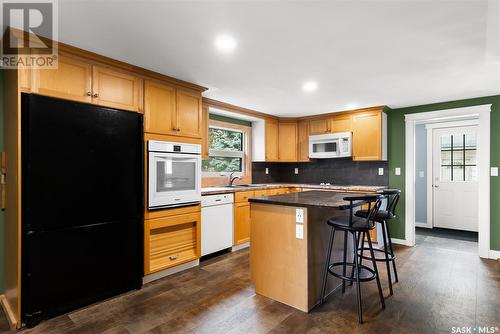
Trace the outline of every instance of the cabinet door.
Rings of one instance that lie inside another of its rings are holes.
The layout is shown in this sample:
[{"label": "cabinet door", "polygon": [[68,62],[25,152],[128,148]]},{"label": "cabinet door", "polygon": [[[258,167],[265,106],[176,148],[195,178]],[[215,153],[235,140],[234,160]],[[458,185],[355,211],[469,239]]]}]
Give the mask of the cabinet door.
[{"label": "cabinet door", "polygon": [[93,66],[92,85],[93,98],[92,99],[93,103],[102,106],[133,111],[139,111],[139,98],[141,86],[141,79],[131,74],[104,67],[97,66]]},{"label": "cabinet door", "polygon": [[209,111],[208,106],[202,106],[202,158],[204,159],[208,158],[209,153],[208,136],[208,129],[209,115]]},{"label": "cabinet door", "polygon": [[144,116],[145,132],[152,133],[170,135],[174,135],[178,132],[174,130],[176,127],[175,112],[176,105],[175,102],[175,88],[151,81],[145,81],[144,88]]},{"label": "cabinet door", "polygon": [[309,121],[299,121],[298,124],[298,161],[309,161]]},{"label": "cabinet door", "polygon": [[277,120],[269,119],[265,119],[265,133],[266,155],[266,161],[278,161],[278,151],[279,153],[278,140],[279,128]]},{"label": "cabinet door", "polygon": [[250,241],[250,203],[234,203],[235,208],[234,223],[234,244],[237,245],[246,242]]},{"label": "cabinet door", "polygon": [[364,112],[353,115],[352,121],[353,129],[353,160],[361,161],[378,160],[382,160],[382,125],[381,112],[376,111],[374,112]]},{"label": "cabinet door", "polygon": [[351,115],[339,115],[341,116],[336,116],[332,118],[331,125],[331,129],[333,133],[340,132],[350,132],[352,131],[351,120]]},{"label": "cabinet door", "polygon": [[279,161],[290,161],[292,162],[297,161],[297,122],[280,122],[278,132],[279,154]]},{"label": "cabinet door", "polygon": [[31,70],[32,78],[32,91],[39,94],[59,98],[90,103],[92,100],[91,93],[91,65],[78,59],[60,55],[57,69],[49,69]]},{"label": "cabinet door", "polygon": [[176,265],[194,260],[200,256],[200,212],[148,220],[145,221],[144,250],[144,267],[145,274],[156,272]]},{"label": "cabinet door", "polygon": [[316,119],[310,120],[310,134],[313,135],[329,133],[330,131],[330,119],[328,118],[324,118],[322,119]]},{"label": "cabinet door", "polygon": [[189,92],[177,89],[176,92],[176,105],[177,135],[187,137],[201,138],[202,132],[202,99],[200,93]]}]

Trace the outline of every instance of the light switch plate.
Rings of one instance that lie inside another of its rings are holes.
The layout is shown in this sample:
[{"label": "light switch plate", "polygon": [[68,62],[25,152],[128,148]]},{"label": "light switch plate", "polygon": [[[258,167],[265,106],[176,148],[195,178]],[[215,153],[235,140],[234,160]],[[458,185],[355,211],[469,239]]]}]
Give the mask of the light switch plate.
[{"label": "light switch plate", "polygon": [[425,175],[424,171],[419,171],[419,176],[420,178],[424,178],[425,176]]},{"label": "light switch plate", "polygon": [[378,168],[378,175],[384,175],[384,168]]},{"label": "light switch plate", "polygon": [[268,175],[269,173],[269,168],[265,168],[265,174]]},{"label": "light switch plate", "polygon": [[296,223],[300,223],[303,224],[304,222],[304,211],[305,210],[297,208],[299,209],[296,209]]},{"label": "light switch plate", "polygon": [[299,169],[298,168],[294,168],[294,174],[299,174]]},{"label": "light switch plate", "polygon": [[296,224],[296,239],[304,239],[304,235],[303,226],[305,225],[301,224]]},{"label": "light switch plate", "polygon": [[397,167],[396,169],[395,167],[395,175],[401,175],[401,168]]},{"label": "light switch plate", "polygon": [[499,171],[498,167],[491,167],[490,172],[491,176],[498,176],[498,169]]}]

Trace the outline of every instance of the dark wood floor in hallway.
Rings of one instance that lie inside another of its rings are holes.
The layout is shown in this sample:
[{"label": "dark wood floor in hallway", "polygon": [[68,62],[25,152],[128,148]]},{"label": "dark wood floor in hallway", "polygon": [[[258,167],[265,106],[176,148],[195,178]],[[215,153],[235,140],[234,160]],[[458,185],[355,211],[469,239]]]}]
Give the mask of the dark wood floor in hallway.
[{"label": "dark wood floor in hallway", "polygon": [[[398,267],[400,282],[394,285],[394,295],[389,297],[384,265],[380,267],[387,308],[381,311],[375,282],[366,283],[363,291],[364,313],[365,324],[358,325],[354,287],[348,288],[345,294],[337,292],[330,296],[326,303],[307,314],[255,294],[250,280],[249,263],[249,252],[245,250],[208,260],[198,267],[146,285],[141,289],[42,323],[35,328],[24,333],[190,333],[430,333],[452,333],[452,327],[477,326],[500,327],[500,267],[496,261],[479,259],[477,255],[477,244],[469,241],[454,240],[419,235],[415,248],[397,247]],[[0,324],[3,331],[8,332],[4,318]]]}]

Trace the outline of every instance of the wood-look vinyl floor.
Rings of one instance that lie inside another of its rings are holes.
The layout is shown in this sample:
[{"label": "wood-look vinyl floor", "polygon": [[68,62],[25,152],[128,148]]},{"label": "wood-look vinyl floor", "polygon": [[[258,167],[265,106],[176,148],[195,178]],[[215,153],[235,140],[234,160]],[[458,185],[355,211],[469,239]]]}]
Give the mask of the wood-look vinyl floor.
[{"label": "wood-look vinyl floor", "polygon": [[[211,259],[205,262],[199,267],[150,283],[143,288],[44,322],[25,333],[95,333],[118,334],[143,333],[388,333],[451,333],[453,326],[470,326],[474,325],[500,327],[500,267],[496,261],[480,259],[477,255],[477,243],[418,235],[415,248],[397,247],[398,265],[400,282],[394,285],[394,295],[389,297],[384,264],[379,266],[386,299],[386,309],[381,311],[375,283],[366,283],[363,288],[364,324],[358,325],[354,287],[349,287],[345,294],[335,292],[324,305],[307,314],[255,294],[249,275],[249,251],[245,250]],[[6,321],[3,317],[0,323],[0,330],[9,333]]]}]

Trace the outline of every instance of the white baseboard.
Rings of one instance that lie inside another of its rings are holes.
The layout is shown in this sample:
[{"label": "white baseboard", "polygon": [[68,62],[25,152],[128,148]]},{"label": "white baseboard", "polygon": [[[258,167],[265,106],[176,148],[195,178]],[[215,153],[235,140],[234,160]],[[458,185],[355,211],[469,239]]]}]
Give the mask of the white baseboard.
[{"label": "white baseboard", "polygon": [[198,259],[183,264],[154,273],[143,277],[142,281],[143,285],[162,278],[182,271],[195,267],[199,265],[199,259]]},{"label": "white baseboard", "polygon": [[238,245],[233,246],[231,250],[233,252],[246,248],[248,248],[250,246],[250,242],[246,242]]},{"label": "white baseboard", "polygon": [[397,244],[406,246],[410,246],[410,244],[406,241],[408,240],[403,239],[391,238],[391,240],[393,244]]},{"label": "white baseboard", "polygon": [[495,260],[500,259],[500,251],[494,250],[489,250],[489,257],[490,259],[494,259]]}]

